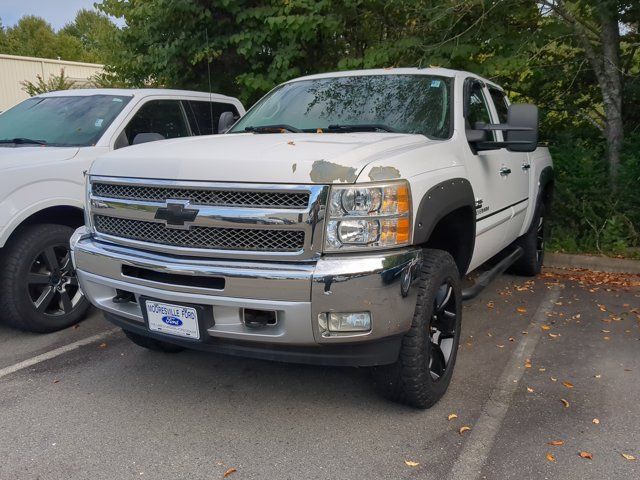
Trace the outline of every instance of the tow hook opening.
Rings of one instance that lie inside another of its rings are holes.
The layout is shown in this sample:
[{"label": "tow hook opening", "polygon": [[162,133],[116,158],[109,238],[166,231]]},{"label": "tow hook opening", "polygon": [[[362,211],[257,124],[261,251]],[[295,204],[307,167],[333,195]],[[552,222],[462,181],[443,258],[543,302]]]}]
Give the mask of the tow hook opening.
[{"label": "tow hook opening", "polygon": [[243,323],[248,327],[253,328],[259,328],[269,326],[273,326],[277,324],[277,312],[275,311],[252,309],[244,308],[242,314]]},{"label": "tow hook opening", "polygon": [[112,298],[112,302],[118,304],[129,303],[129,302],[133,303],[137,303],[135,296],[132,292],[124,291],[126,290],[116,289],[116,295]]}]

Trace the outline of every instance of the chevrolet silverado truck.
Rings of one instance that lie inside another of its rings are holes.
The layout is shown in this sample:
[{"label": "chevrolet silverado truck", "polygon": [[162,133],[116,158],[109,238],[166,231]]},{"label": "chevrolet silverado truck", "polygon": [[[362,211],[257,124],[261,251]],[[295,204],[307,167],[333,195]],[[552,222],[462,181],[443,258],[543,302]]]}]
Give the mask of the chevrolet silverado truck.
[{"label": "chevrolet silverado truck", "polygon": [[50,332],[72,325],[82,319],[89,305],[80,288],[69,255],[69,239],[74,230],[84,223],[85,175],[95,157],[101,154],[135,144],[168,138],[214,134],[231,126],[245,111],[237,99],[215,94],[174,90],[146,89],[76,89],[37,95],[0,114],[0,266],[0,311],[4,322],[20,329],[38,332]]},{"label": "chevrolet silverado truck", "polygon": [[[502,89],[490,81],[460,70],[407,68],[330,73],[299,78],[278,86],[257,103],[224,135],[205,138],[185,138],[134,147],[104,155],[94,163],[87,179],[88,222],[72,236],[71,249],[81,287],[88,298],[137,345],[170,353],[187,348],[289,362],[370,367],[377,387],[389,398],[421,408],[432,406],[445,392],[451,379],[459,343],[463,296],[470,297],[493,276],[509,267],[522,275],[536,275],[543,261],[545,221],[553,188],[552,164],[548,149],[537,145],[538,112],[534,105],[511,105]],[[460,278],[500,254],[471,287],[463,291]]]}]

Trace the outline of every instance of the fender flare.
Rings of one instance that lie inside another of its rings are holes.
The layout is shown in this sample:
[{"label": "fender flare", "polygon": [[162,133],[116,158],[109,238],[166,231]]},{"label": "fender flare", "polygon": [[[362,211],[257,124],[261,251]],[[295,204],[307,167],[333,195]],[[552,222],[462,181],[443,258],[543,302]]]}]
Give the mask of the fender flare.
[{"label": "fender flare", "polygon": [[414,229],[413,244],[418,245],[424,243],[428,240],[435,227],[440,220],[450,213],[462,207],[469,207],[474,214],[473,231],[473,241],[475,244],[475,198],[471,184],[466,178],[454,178],[437,184],[427,191],[421,200],[417,210]]}]

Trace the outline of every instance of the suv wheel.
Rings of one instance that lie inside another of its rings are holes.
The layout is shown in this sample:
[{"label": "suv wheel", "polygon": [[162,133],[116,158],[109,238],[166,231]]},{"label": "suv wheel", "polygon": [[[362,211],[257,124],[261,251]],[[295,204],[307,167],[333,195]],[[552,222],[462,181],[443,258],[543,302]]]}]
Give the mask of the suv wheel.
[{"label": "suv wheel", "polygon": [[78,323],[84,317],[89,305],[79,286],[77,276],[71,261],[69,241],[74,229],[66,226],[51,224],[40,224],[26,227],[13,238],[3,251],[3,268],[0,272],[0,309],[3,313],[4,321],[13,327],[28,331],[44,333],[56,331]]},{"label": "suv wheel", "polygon": [[383,394],[392,400],[420,408],[428,408],[435,404],[445,393],[451,380],[456,358],[460,336],[461,322],[461,289],[458,269],[450,254],[440,250],[425,249],[419,280],[417,301],[411,328],[404,336],[398,360],[393,364],[374,368],[375,383]]},{"label": "suv wheel", "polygon": [[531,226],[527,232],[515,241],[514,245],[520,246],[523,250],[523,254],[513,265],[510,269],[510,272],[520,275],[527,276],[534,276],[540,273],[543,264],[544,258],[545,241],[547,237],[548,231],[545,220],[545,207],[544,203],[540,202],[535,211]]}]

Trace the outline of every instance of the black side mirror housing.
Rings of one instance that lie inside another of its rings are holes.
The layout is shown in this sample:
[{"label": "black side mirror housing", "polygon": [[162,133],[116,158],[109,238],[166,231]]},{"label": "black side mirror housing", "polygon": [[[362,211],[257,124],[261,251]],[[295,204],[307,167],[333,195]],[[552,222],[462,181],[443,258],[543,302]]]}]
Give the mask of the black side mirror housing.
[{"label": "black side mirror housing", "polygon": [[529,104],[511,104],[508,109],[508,120],[507,125],[511,127],[519,127],[523,129],[506,130],[506,136],[507,150],[515,152],[532,152],[536,150],[538,142],[538,109],[535,105]]},{"label": "black side mirror housing", "polygon": [[[472,129],[466,129],[466,138],[476,151],[497,149],[506,147],[508,151],[517,152],[532,152],[536,150],[538,141],[538,109],[535,105],[527,104],[513,104],[508,107],[507,124],[488,124],[480,122],[476,123]],[[504,132],[504,142],[486,141],[486,132],[493,131],[499,130]]]}]

